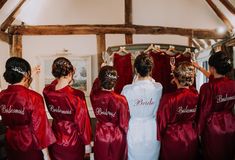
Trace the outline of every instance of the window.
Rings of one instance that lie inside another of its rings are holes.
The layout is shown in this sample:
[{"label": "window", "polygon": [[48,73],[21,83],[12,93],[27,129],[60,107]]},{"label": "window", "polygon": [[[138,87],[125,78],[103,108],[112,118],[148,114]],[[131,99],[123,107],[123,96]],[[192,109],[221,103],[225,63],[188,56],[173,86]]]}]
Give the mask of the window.
[{"label": "window", "polygon": [[[208,60],[202,62],[202,67],[208,71],[209,69],[209,67]],[[209,80],[204,74],[203,77],[203,83],[207,83]]]}]

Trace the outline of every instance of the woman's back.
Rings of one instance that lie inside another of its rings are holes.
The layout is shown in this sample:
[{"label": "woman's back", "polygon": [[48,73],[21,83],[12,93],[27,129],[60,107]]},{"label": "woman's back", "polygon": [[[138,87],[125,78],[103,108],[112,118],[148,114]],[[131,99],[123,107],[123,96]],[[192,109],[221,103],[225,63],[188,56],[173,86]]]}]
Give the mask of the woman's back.
[{"label": "woman's back", "polygon": [[139,118],[152,117],[152,118],[156,116],[156,112],[157,108],[158,107],[162,92],[162,85],[153,81],[149,80],[141,80],[143,81],[138,81],[133,84],[125,86],[122,92],[122,93],[127,99],[129,106],[131,118]]},{"label": "woman's back", "polygon": [[0,114],[2,117],[3,124],[7,126],[6,139],[8,148],[7,146],[8,154],[8,159],[41,159],[43,153],[40,153],[40,149],[51,144],[55,142],[55,138],[50,128],[50,126],[46,116],[45,110],[42,97],[37,93],[19,85],[10,85],[7,89],[2,91],[0,94]]},{"label": "woman's back", "polygon": [[156,139],[156,121],[155,117],[156,115],[156,111],[158,107],[162,92],[162,87],[160,83],[157,83],[152,80],[141,80],[129,85],[125,86],[122,93],[127,99],[129,106],[131,118],[129,124],[129,128],[127,136],[128,146],[128,160],[141,160],[143,159],[148,160],[157,159],[159,155],[160,143]]},{"label": "woman's back", "polygon": [[219,79],[215,79],[211,80],[210,85],[212,85],[212,94],[216,100],[215,101],[213,109],[215,112],[224,111],[228,111],[232,109],[234,107],[235,103],[235,81],[227,78],[221,78]]},{"label": "woman's back", "polygon": [[95,115],[97,119],[95,135],[94,148],[94,155],[96,160],[106,160],[110,159],[115,160],[126,160],[127,156],[126,133],[128,129],[129,116],[129,112],[128,105],[126,99],[122,96],[114,93],[113,89],[115,86],[117,78],[117,72],[113,67],[109,66],[105,66],[101,68],[99,74],[99,78],[96,79],[93,85],[90,96],[92,107]]},{"label": "woman's back", "polygon": [[91,96],[92,106],[96,117],[99,122],[102,123],[109,122],[118,125],[119,121],[120,107],[121,106],[117,104],[120,103],[121,103],[125,102],[125,98],[113,92],[105,91],[100,90],[100,91],[96,93],[96,95]]},{"label": "woman's back", "polygon": [[44,95],[47,106],[48,109],[53,119],[52,127],[56,136],[57,140],[57,144],[61,145],[62,146],[74,146],[80,141],[82,141],[78,143],[86,144],[89,144],[91,140],[91,132],[90,121],[87,109],[85,104],[85,100],[81,99],[78,95],[76,90],[68,86],[65,87],[59,90],[55,90],[55,86],[52,82],[51,86],[46,87],[44,90]]},{"label": "woman's back", "polygon": [[201,86],[199,97],[198,110],[198,132],[201,137],[202,148],[203,150],[204,159],[213,160],[218,160],[223,159],[230,160],[234,159],[235,153],[235,117],[234,113],[235,101],[235,81],[227,79],[225,76],[232,68],[231,61],[226,55],[226,54],[220,51],[211,55],[209,59],[209,69],[212,77],[209,82]]},{"label": "woman's back", "polygon": [[40,96],[37,94],[32,92],[26,88],[22,86],[16,85],[11,85],[5,90],[4,90],[0,93],[1,111],[2,119],[5,125],[10,126],[16,126],[29,125],[32,120],[31,121],[31,116],[32,110],[34,110],[35,109],[32,102],[34,96],[36,100]]}]

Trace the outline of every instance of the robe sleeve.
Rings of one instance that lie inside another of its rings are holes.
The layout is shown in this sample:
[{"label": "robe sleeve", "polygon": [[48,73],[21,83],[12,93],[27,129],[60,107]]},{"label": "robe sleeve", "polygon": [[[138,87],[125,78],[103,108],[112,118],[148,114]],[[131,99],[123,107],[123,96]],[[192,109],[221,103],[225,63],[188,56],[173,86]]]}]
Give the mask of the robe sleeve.
[{"label": "robe sleeve", "polygon": [[92,94],[93,96],[97,91],[101,90],[100,81],[98,78],[96,78],[93,84],[90,95],[92,98]]},{"label": "robe sleeve", "polygon": [[122,97],[122,101],[119,102],[120,107],[119,120],[119,125],[122,130],[126,133],[127,133],[128,127],[130,116],[129,109],[127,101],[125,97]]},{"label": "robe sleeve", "polygon": [[45,148],[48,146],[54,143],[56,140],[51,128],[48,120],[46,114],[43,99],[41,96],[35,96],[35,100],[32,105],[36,105],[33,109],[31,116],[32,120],[32,128],[33,132],[36,137],[37,141],[37,144],[40,150],[41,149]]},{"label": "robe sleeve", "polygon": [[162,138],[167,128],[167,125],[170,119],[171,111],[171,107],[172,109],[171,104],[172,104],[168,96],[166,95],[164,96],[163,96],[160,102],[160,103],[157,113],[157,140],[161,141]]},{"label": "robe sleeve", "polygon": [[[162,92],[163,88],[162,85],[160,89],[159,87],[159,90],[156,96],[161,98],[162,96]],[[153,115],[156,116],[156,113],[159,107],[160,100],[159,99],[156,103],[156,109],[154,111],[155,114]],[[155,116],[155,118],[156,118],[156,117]]]},{"label": "robe sleeve", "polygon": [[89,145],[91,141],[91,135],[92,133],[91,128],[91,124],[89,115],[85,99],[82,99],[78,97],[77,110],[75,116],[75,123],[76,123],[78,127],[79,135],[81,136],[82,140],[85,145]]},{"label": "robe sleeve", "polygon": [[198,133],[200,136],[203,131],[205,127],[205,125],[207,121],[207,119],[211,111],[212,107],[213,97],[212,92],[210,88],[208,83],[206,84],[205,84],[201,87],[199,96],[198,107],[196,118]]}]

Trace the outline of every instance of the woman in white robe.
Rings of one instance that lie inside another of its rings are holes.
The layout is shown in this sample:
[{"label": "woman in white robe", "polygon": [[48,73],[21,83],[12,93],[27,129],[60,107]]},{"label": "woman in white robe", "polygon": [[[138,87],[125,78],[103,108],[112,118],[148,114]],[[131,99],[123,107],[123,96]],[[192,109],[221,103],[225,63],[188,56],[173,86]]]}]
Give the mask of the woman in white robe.
[{"label": "woman in white robe", "polygon": [[136,59],[134,64],[137,74],[137,78],[133,84],[127,85],[123,88],[122,93],[126,98],[128,102],[131,117],[129,123],[129,127],[127,135],[128,147],[128,160],[157,160],[159,156],[160,146],[160,142],[156,138],[156,112],[158,108],[160,99],[162,95],[162,85],[154,81],[150,76],[153,65],[153,61],[149,55],[142,53]]}]

